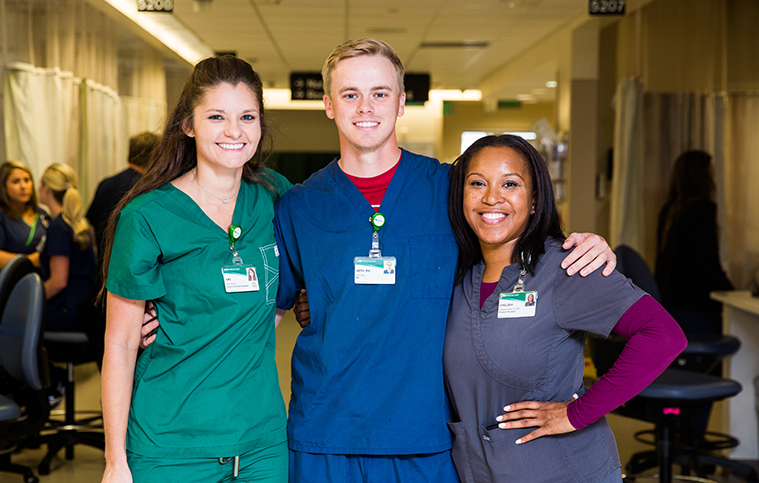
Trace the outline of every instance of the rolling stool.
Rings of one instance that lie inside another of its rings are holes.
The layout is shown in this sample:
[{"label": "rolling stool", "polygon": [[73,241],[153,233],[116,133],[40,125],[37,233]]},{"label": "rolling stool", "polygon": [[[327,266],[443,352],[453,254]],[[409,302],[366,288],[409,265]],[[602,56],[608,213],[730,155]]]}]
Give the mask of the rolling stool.
[{"label": "rolling stool", "polygon": [[41,475],[46,475],[50,473],[50,465],[54,457],[62,448],[66,448],[65,456],[68,461],[74,458],[74,446],[79,443],[103,450],[105,446],[101,412],[94,412],[93,416],[83,419],[76,419],[75,404],[75,386],[73,370],[74,365],[94,361],[94,357],[87,348],[89,340],[85,332],[44,332],[44,345],[47,349],[49,360],[66,363],[67,369],[67,379],[65,383],[65,401],[64,422],[50,420],[47,430],[54,430],[52,434],[42,435],[40,442],[48,445],[48,452],[38,466],[38,470]]},{"label": "rolling stool", "polygon": [[747,482],[754,483],[758,482],[756,470],[748,465],[719,456],[706,453],[700,448],[687,444],[691,439],[692,418],[707,403],[712,403],[738,394],[742,389],[739,382],[706,374],[670,368],[666,370],[652,383],[637,396],[615,411],[622,415],[655,423],[655,440],[656,450],[635,454],[625,468],[629,475],[626,481],[635,481],[636,474],[656,466],[660,467],[659,482],[670,483],[673,479],[672,464],[676,463],[682,466],[683,474],[688,475],[693,468],[703,479],[702,465],[720,466],[745,477]]}]

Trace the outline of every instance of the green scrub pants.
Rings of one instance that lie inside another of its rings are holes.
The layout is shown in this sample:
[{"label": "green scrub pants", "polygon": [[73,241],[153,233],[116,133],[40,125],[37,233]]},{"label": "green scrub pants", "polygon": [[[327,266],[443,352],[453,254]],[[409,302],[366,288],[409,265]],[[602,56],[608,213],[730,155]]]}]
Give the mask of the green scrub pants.
[{"label": "green scrub pants", "polygon": [[234,477],[234,455],[227,455],[217,458],[166,458],[139,455],[129,452],[127,456],[134,483],[174,482],[191,483],[288,483],[288,454],[287,441],[260,449],[255,449],[239,456],[239,467],[238,476]]}]

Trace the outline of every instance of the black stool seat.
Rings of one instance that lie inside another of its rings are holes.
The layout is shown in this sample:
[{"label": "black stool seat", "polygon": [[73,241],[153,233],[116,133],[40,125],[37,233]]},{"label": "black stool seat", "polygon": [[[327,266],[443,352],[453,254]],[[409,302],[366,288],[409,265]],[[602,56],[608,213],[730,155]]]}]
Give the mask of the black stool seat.
[{"label": "black stool seat", "polygon": [[50,343],[83,344],[85,344],[89,342],[88,336],[83,332],[59,332],[45,331],[44,336],[45,342]]},{"label": "black stool seat", "polygon": [[16,418],[21,415],[21,409],[17,403],[10,399],[0,394],[0,421],[4,421]]},{"label": "black stool seat", "polygon": [[674,403],[681,404],[685,401],[691,402],[714,401],[733,396],[742,390],[740,383],[729,379],[678,369],[667,369],[651,384],[639,393],[639,397],[664,400],[670,400]]},{"label": "black stool seat", "polygon": [[723,358],[736,352],[740,347],[740,341],[735,337],[727,335],[718,336],[700,335],[692,335],[688,337],[688,345],[681,355],[698,355],[718,357]]}]

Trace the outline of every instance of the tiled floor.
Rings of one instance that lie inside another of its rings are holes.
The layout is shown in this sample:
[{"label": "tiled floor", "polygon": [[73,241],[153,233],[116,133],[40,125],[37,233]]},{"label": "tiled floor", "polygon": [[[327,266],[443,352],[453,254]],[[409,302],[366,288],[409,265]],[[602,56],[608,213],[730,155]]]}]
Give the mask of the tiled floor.
[{"label": "tiled floor", "polygon": [[[78,445],[76,449],[75,459],[70,461],[63,460],[62,453],[53,462],[51,474],[40,478],[40,483],[100,483],[104,466],[103,455],[101,451]],[[286,402],[289,400],[290,365],[290,355],[300,328],[289,313],[277,330],[277,362],[280,374],[280,382]],[[77,384],[77,410],[98,410],[100,406],[100,376],[95,363],[77,367],[75,375]],[[614,415],[609,415],[608,419],[615,433],[622,461],[626,462],[633,453],[650,448],[633,440],[633,434],[637,431],[651,427],[651,425],[627,418]],[[13,457],[14,462],[34,467],[36,473],[36,466],[44,454],[43,450],[28,450]],[[22,477],[6,473],[0,473],[0,483],[22,483]],[[744,481],[734,476],[724,475],[716,475],[711,478],[720,483],[730,483]],[[639,478],[635,482],[644,483],[651,483],[658,480],[654,478]],[[719,416],[719,408],[715,408],[713,419]],[[710,481],[704,480],[692,479],[689,481]]]}]

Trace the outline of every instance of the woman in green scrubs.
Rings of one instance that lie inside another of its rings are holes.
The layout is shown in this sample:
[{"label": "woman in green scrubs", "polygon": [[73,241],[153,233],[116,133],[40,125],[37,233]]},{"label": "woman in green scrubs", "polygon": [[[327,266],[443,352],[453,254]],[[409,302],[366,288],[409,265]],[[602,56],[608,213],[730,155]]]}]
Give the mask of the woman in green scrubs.
[{"label": "woman in green scrubs", "polygon": [[[107,323],[102,381],[102,396],[106,438],[104,483],[172,481],[193,482],[284,482],[287,478],[286,418],[275,363],[275,302],[278,284],[279,254],[273,235],[274,203],[291,185],[283,176],[262,167],[262,145],[268,134],[260,78],[245,61],[228,56],[200,61],[186,83],[146,173],[120,204],[111,223],[106,256]],[[136,361],[145,302],[152,300],[162,323],[153,342]]]}]

